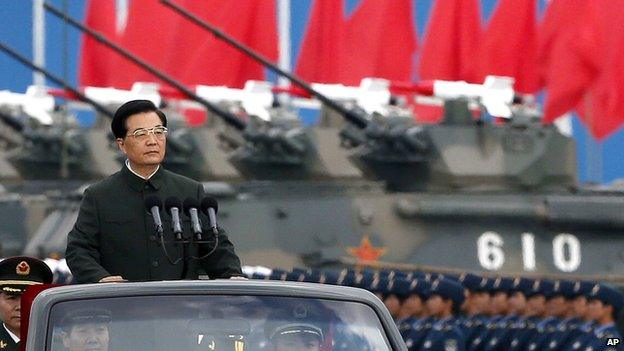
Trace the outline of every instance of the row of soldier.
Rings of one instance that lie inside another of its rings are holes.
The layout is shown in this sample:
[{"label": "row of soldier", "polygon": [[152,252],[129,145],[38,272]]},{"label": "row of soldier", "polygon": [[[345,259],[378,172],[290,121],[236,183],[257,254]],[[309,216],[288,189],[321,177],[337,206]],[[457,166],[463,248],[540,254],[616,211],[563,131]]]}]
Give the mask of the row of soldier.
[{"label": "row of soldier", "polygon": [[534,279],[525,277],[509,278],[505,277],[489,278],[467,273],[458,276],[416,272],[355,270],[325,271],[294,269],[290,272],[276,269],[269,275],[255,274],[251,278],[307,282],[350,286],[367,289],[378,296],[382,300],[393,317],[409,350],[505,351],[510,350],[536,351],[623,350],[621,336],[616,326],[617,317],[624,305],[624,297],[618,290],[605,284],[585,281]]}]

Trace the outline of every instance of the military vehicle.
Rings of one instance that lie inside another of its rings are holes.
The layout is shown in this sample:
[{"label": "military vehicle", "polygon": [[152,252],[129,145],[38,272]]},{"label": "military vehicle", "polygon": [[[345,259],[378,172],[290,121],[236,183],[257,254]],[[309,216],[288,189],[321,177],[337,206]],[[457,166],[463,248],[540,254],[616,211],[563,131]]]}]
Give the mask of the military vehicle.
[{"label": "military vehicle", "polygon": [[[447,100],[445,121],[438,125],[420,125],[402,116],[373,116],[348,108],[317,92],[303,81],[291,80],[329,106],[320,125],[311,131],[253,120],[246,126],[248,134],[231,158],[241,175],[252,180],[244,182],[205,182],[206,191],[220,200],[219,222],[228,232],[245,264],[287,268],[297,266],[321,267],[375,261],[454,267],[463,269],[514,272],[589,274],[617,273],[624,262],[624,242],[619,236],[624,225],[620,214],[624,198],[624,190],[579,187],[576,180],[574,143],[571,138],[563,135],[553,126],[542,126],[537,115],[522,106],[510,106],[511,118],[500,125],[484,119],[474,120],[468,111],[466,98]],[[53,212],[39,228],[27,249],[26,254],[63,253],[65,238],[75,219],[79,201],[67,201],[61,209]],[[324,168],[338,176],[315,177],[314,162],[329,159]],[[213,139],[197,139],[197,146],[217,142]],[[240,138],[240,132],[233,131],[234,138]],[[340,147],[341,141],[352,148]],[[216,154],[216,148],[204,154]],[[369,179],[358,179],[362,173]]]},{"label": "military vehicle", "polygon": [[281,335],[303,333],[314,336],[318,345],[344,345],[341,350],[403,351],[407,349],[389,313],[381,301],[372,294],[362,289],[307,283],[217,280],[213,281],[190,281],[106,284],[57,287],[42,291],[31,306],[25,350],[30,351],[58,351],[67,349],[62,345],[73,331],[72,326],[78,321],[99,327],[92,335],[89,345],[104,350],[261,350],[268,349]]}]

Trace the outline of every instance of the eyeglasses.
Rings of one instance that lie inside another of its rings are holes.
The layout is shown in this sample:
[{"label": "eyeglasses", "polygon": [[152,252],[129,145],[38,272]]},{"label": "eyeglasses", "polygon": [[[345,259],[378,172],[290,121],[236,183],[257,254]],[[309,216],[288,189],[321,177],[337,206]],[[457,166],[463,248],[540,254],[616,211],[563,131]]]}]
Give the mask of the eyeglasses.
[{"label": "eyeglasses", "polygon": [[148,139],[150,133],[154,135],[156,139],[161,140],[165,139],[168,132],[168,130],[166,127],[159,126],[148,129],[141,128],[134,131],[131,135],[135,140],[139,141],[143,141]]}]

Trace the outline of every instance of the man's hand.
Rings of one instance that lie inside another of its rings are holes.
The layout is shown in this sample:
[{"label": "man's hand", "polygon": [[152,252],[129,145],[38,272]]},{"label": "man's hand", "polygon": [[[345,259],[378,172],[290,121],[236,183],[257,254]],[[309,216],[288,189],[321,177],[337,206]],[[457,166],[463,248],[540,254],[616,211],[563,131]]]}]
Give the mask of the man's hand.
[{"label": "man's hand", "polygon": [[108,276],[103,278],[99,280],[99,283],[120,282],[124,282],[128,281],[126,280],[121,276],[118,276],[118,275],[116,276]]}]

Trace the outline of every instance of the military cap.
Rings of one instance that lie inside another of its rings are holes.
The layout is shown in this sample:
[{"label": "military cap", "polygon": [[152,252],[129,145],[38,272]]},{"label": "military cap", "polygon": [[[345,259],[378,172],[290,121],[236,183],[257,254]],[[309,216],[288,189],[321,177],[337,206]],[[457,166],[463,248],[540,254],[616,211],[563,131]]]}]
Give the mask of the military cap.
[{"label": "military cap", "polygon": [[333,271],[323,271],[321,280],[322,279],[324,284],[337,285],[337,284],[339,277],[339,272]]},{"label": "military cap", "polygon": [[279,269],[273,269],[270,275],[270,280],[285,280],[285,279],[287,272],[283,270]]},{"label": "military cap", "polygon": [[459,276],[459,281],[464,287],[470,291],[478,291],[482,282],[484,278],[472,273],[464,273]]},{"label": "military cap", "polygon": [[61,326],[66,329],[68,329],[77,324],[96,323],[109,323],[112,319],[112,315],[110,311],[105,309],[99,308],[80,308],[69,312],[62,318],[61,322]]},{"label": "military cap", "polygon": [[423,279],[414,279],[410,281],[409,292],[411,294],[415,294],[421,297],[421,299],[427,299],[428,297],[428,293],[431,286],[431,284]]},{"label": "military cap", "polygon": [[455,306],[460,306],[463,302],[465,298],[464,292],[464,288],[458,283],[448,279],[442,279],[435,280],[432,284],[428,292],[428,296],[438,295],[444,298],[452,300]]},{"label": "military cap", "polygon": [[363,271],[356,275],[354,281],[354,286],[360,288],[364,289],[368,289],[372,283],[375,278],[373,273],[367,271]]},{"label": "military cap", "polygon": [[548,299],[553,298],[556,294],[555,285],[556,285],[554,281],[543,279],[545,280],[541,280],[540,289],[540,294],[544,296]]},{"label": "military cap", "polygon": [[388,281],[388,289],[387,289],[389,294],[394,294],[401,298],[405,298],[409,296],[410,292],[410,284],[411,282],[405,279],[401,278],[397,278]]},{"label": "military cap", "polygon": [[40,260],[35,258],[23,256],[17,256],[4,259],[0,263],[0,292],[12,295],[18,295],[23,293],[28,286],[42,284],[50,284],[53,280],[53,274],[47,264]]},{"label": "military cap", "polygon": [[519,292],[525,295],[525,296],[530,295],[531,290],[535,281],[533,279],[521,277],[516,277],[513,281],[513,283],[511,291],[512,293]]},{"label": "military cap", "polygon": [[374,293],[386,294],[387,283],[387,279],[383,279],[381,278],[375,277],[371,282],[367,289],[368,290]]},{"label": "military cap", "polygon": [[532,285],[525,293],[525,296],[528,298],[541,294],[541,287],[543,282],[542,280],[534,279]]},{"label": "military cap", "polygon": [[560,280],[555,282],[554,287],[553,296],[562,296],[566,298],[566,299],[570,299],[574,297],[574,293],[573,291],[574,287],[574,283],[570,281],[566,280]]},{"label": "military cap", "polygon": [[587,281],[576,281],[575,283],[574,281],[573,291],[573,295],[574,297],[583,296],[589,297],[591,291],[595,285],[595,283]]},{"label": "military cap", "polygon": [[616,289],[606,285],[602,284],[595,284],[590,293],[589,300],[599,300],[604,304],[613,306],[616,311],[621,310],[624,305],[624,296]]},{"label": "military cap", "polygon": [[288,281],[299,282],[303,281],[305,275],[304,273],[294,272],[288,272],[285,277],[285,280]]},{"label": "military cap", "polygon": [[503,292],[504,293],[509,293],[512,291],[513,285],[513,279],[504,277],[499,277],[495,279],[494,278],[491,288],[491,293]]},{"label": "military cap", "polygon": [[318,271],[311,271],[313,272],[305,273],[303,276],[303,282],[316,283],[320,283],[321,281],[321,273]]}]

